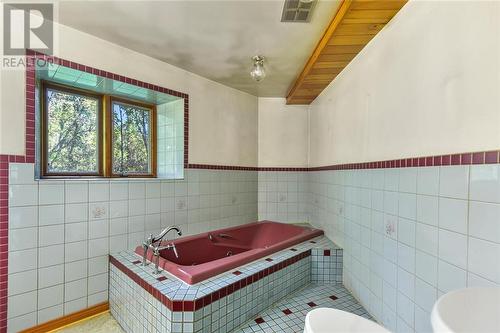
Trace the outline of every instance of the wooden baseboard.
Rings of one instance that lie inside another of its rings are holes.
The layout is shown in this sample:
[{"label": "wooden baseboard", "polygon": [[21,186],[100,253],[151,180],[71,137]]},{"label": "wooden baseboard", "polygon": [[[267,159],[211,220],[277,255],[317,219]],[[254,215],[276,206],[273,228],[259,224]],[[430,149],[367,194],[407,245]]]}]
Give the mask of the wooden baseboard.
[{"label": "wooden baseboard", "polygon": [[105,302],[65,316],[58,318],[42,324],[36,326],[22,331],[19,333],[43,333],[52,331],[74,323],[81,320],[103,313],[109,310],[109,303]]}]

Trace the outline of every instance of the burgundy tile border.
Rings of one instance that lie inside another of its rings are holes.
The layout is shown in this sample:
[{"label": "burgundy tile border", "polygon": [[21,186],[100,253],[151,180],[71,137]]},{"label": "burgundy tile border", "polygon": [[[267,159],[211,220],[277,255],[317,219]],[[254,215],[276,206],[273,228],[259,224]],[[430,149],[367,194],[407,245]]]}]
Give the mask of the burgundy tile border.
[{"label": "burgundy tile border", "polygon": [[5,155],[0,155],[0,332],[7,332],[7,318],[8,284],[7,286],[8,280],[8,190],[9,180],[8,176],[9,162],[12,157],[15,161],[16,157]]},{"label": "burgundy tile border", "polygon": [[495,151],[475,152],[442,155],[422,157],[406,158],[392,160],[368,162],[341,164],[307,168],[303,167],[258,167],[236,166],[222,165],[200,164],[188,164],[188,169],[200,169],[223,170],[258,171],[295,172],[308,172],[319,171],[342,170],[367,169],[392,168],[419,167],[456,165],[487,164],[493,164],[500,163],[500,149]]},{"label": "burgundy tile border", "polygon": [[258,281],[269,275],[293,264],[307,257],[311,256],[311,250],[308,250],[253,274],[233,283],[199,299],[186,301],[172,300],[165,296],[160,291],[144,280],[111,255],[109,255],[109,262],[125,274],[169,309],[174,312],[189,311],[194,311],[199,309],[233,293],[238,290]]},{"label": "burgundy tile border", "polygon": [[308,168],[308,171],[346,170],[359,169],[397,168],[412,167],[444,166],[453,165],[487,164],[493,164],[500,163],[500,150],[493,150],[495,151],[474,152],[451,154],[423,157],[407,158],[392,160],[369,162],[342,164]]},{"label": "burgundy tile border", "polygon": [[291,172],[304,172],[309,171],[309,168],[307,167],[257,167],[258,171],[272,171]]},{"label": "burgundy tile border", "polygon": [[220,170],[224,170],[245,171],[257,171],[260,169],[256,167],[235,166],[220,165],[200,164],[188,164],[187,168],[190,169],[199,169]]}]

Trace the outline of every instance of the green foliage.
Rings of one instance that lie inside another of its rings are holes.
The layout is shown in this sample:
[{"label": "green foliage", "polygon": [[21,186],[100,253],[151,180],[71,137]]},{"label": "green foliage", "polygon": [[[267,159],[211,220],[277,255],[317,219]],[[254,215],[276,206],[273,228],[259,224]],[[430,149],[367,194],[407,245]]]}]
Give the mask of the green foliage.
[{"label": "green foliage", "polygon": [[47,135],[48,157],[48,172],[68,172],[89,173],[98,171],[98,114],[99,102],[96,98],[66,92],[53,89],[47,89],[47,97],[48,131]]},{"label": "green foliage", "polygon": [[128,104],[114,102],[112,106],[113,114],[113,172],[117,174],[146,174],[150,172],[150,110],[148,109]]},{"label": "green foliage", "polygon": [[[48,171],[52,173],[97,173],[99,169],[99,143],[98,134],[100,104],[97,98],[50,88],[46,90],[48,123],[47,122]],[[112,102],[112,165],[113,173],[125,175],[130,174],[150,174],[150,128],[151,114],[149,109],[129,104],[118,102]]]}]

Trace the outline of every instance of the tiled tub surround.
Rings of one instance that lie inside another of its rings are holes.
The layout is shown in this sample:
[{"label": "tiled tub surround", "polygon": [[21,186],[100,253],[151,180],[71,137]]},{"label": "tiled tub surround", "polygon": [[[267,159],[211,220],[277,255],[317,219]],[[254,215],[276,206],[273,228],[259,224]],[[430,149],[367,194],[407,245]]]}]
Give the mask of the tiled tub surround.
[{"label": "tiled tub surround", "polygon": [[[278,300],[284,298],[295,290],[304,286],[311,281],[311,263],[325,255],[341,256],[343,252],[325,237],[320,237],[313,240],[298,244],[291,248],[278,252],[249,264],[194,285],[187,285],[164,271],[161,275],[152,275],[152,264],[145,267],[140,265],[140,257],[132,251],[125,251],[111,256],[110,304],[113,315],[127,332],[142,332],[143,328],[145,332],[228,332],[271,305]],[[337,270],[328,270],[324,273],[338,274]]]},{"label": "tiled tub surround", "polygon": [[157,233],[167,225],[178,224],[186,235],[192,234],[257,220],[257,172],[248,171],[186,170],[185,180],[70,180],[64,181],[50,180],[34,181],[34,164],[10,163],[9,196],[9,232],[8,331],[15,332],[108,300],[108,254],[135,247],[150,233]]},{"label": "tiled tub surround", "polygon": [[343,275],[343,250],[339,248],[326,249],[324,248],[312,248],[311,253],[312,258],[311,265],[311,282],[316,283],[342,283]]},{"label": "tiled tub surround", "polygon": [[309,187],[312,194],[310,204],[311,224],[324,230],[326,235],[344,248],[344,284],[375,318],[392,331],[405,332],[431,332],[430,313],[435,300],[444,293],[461,287],[484,285],[500,285],[500,164],[477,165],[440,166],[310,172]]}]

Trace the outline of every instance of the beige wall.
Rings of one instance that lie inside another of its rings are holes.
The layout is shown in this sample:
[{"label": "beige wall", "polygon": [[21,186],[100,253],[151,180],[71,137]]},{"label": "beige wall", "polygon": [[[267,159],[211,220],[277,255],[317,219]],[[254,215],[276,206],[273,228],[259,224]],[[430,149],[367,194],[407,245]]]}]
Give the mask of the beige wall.
[{"label": "beige wall", "polygon": [[495,149],[500,148],[500,2],[472,1],[410,1],[392,21],[312,104],[310,110],[310,166],[389,159],[404,157]]},{"label": "beige wall", "polygon": [[[190,163],[196,163],[253,166],[257,165],[257,98],[253,96],[222,85],[167,64],[108,42],[60,25],[59,34],[59,51],[55,55],[69,60],[187,93],[190,97],[190,116],[189,159]],[[0,154],[24,154],[24,71],[3,71],[1,75],[0,130]]]},{"label": "beige wall", "polygon": [[308,161],[308,142],[309,138],[308,129],[308,106],[301,106],[285,105],[285,98],[259,98],[258,105],[259,114],[258,127],[258,145],[259,167],[307,167]]}]

